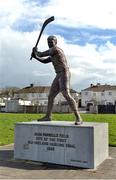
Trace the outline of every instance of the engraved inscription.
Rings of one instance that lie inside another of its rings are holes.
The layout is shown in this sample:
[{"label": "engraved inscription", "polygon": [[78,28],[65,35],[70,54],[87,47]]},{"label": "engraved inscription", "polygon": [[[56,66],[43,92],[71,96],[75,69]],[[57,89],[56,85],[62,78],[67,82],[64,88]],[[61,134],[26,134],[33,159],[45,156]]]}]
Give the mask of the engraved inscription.
[{"label": "engraved inscription", "polygon": [[70,136],[68,134],[56,133],[39,132],[38,132],[36,132],[35,131],[33,140],[28,140],[28,142],[27,143],[31,145],[33,145],[46,146],[46,150],[50,151],[54,151],[55,149],[55,147],[64,148],[72,148],[72,149],[76,148],[75,145],[76,144],[69,143],[69,140]]}]

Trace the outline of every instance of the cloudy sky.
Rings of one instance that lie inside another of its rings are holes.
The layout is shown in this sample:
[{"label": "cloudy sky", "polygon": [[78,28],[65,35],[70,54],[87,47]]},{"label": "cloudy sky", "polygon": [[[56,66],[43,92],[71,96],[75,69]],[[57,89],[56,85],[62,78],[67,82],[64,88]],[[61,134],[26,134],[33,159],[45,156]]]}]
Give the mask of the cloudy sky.
[{"label": "cloudy sky", "polygon": [[96,83],[116,85],[116,8],[116,0],[4,0],[0,0],[0,87],[13,86],[23,87],[33,83],[36,85],[50,85],[55,75],[55,73],[51,63],[46,65],[40,63],[34,59],[30,62],[31,49],[35,44],[42,25],[45,19],[51,16],[55,16],[55,21],[49,24],[44,31],[42,37],[38,46],[38,50],[41,51],[47,50],[47,45],[46,40],[48,36],[53,34],[58,37],[58,44],[65,52],[71,72],[71,87],[78,91],[89,86],[91,83],[96,84]]}]

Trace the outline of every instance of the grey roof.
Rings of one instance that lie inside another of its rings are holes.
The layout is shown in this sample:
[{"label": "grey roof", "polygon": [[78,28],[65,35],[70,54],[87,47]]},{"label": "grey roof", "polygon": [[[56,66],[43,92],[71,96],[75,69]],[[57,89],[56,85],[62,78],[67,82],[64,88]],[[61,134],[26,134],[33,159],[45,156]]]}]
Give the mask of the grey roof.
[{"label": "grey roof", "polygon": [[49,93],[50,87],[48,86],[32,86],[34,87],[29,86],[27,87],[26,87],[22,89],[21,89],[17,92],[18,94],[25,93]]},{"label": "grey roof", "polygon": [[105,85],[107,84],[103,85],[94,85],[92,84],[91,86],[83,90],[84,91],[88,91],[101,92],[107,91],[110,90],[108,91],[112,90],[116,91],[116,85]]},{"label": "grey roof", "polygon": [[[50,89],[50,86],[28,86],[24,88],[19,90],[17,93],[19,94],[26,93],[49,93]],[[75,90],[71,89],[70,88],[70,92],[73,93],[77,93]]]}]

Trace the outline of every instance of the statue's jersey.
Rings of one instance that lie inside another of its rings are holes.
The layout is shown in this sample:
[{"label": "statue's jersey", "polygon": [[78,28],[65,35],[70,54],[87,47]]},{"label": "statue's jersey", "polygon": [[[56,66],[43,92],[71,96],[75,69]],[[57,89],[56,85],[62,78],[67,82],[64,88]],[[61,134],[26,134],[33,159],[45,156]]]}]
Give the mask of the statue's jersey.
[{"label": "statue's jersey", "polygon": [[56,46],[54,47],[53,47],[46,51],[40,53],[41,57],[48,56],[52,57],[51,58],[51,61],[54,67],[56,73],[58,73],[64,71],[68,71],[69,67],[68,69],[68,66],[65,54],[64,54],[63,50]]}]

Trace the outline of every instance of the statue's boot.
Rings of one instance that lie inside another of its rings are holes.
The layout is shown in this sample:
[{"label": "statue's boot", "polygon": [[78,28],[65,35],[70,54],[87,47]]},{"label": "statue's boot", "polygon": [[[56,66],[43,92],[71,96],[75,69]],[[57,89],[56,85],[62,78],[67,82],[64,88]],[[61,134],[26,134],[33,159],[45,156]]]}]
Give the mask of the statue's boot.
[{"label": "statue's boot", "polygon": [[83,124],[83,123],[82,119],[77,120],[75,121],[75,125],[79,125]]},{"label": "statue's boot", "polygon": [[41,122],[44,121],[51,121],[51,118],[46,116],[43,117],[39,119],[36,120],[39,121]]}]

